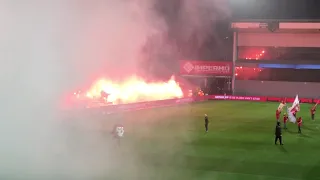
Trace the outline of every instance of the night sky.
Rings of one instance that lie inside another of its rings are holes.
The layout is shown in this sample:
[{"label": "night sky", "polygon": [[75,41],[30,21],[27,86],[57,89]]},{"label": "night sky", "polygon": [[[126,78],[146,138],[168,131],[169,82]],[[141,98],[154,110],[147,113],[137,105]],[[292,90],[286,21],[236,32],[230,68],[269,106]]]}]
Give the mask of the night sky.
[{"label": "night sky", "polygon": [[320,19],[320,0],[229,0],[231,9],[233,13],[233,18],[236,19]]}]

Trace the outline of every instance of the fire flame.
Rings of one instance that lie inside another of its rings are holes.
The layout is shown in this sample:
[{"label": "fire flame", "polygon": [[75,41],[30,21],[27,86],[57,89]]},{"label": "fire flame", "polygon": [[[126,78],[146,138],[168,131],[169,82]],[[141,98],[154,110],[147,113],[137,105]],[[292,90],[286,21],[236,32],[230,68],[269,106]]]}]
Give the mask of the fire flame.
[{"label": "fire flame", "polygon": [[89,98],[95,99],[96,98],[101,98],[101,93],[102,91],[108,94],[106,98],[107,102],[115,104],[120,103],[130,103],[142,101],[163,100],[163,99],[178,98],[183,96],[183,93],[179,85],[172,76],[168,82],[158,82],[148,83],[141,78],[134,76],[130,77],[126,81],[114,82],[110,80],[105,79],[101,79],[95,82],[87,92],[86,95]]}]

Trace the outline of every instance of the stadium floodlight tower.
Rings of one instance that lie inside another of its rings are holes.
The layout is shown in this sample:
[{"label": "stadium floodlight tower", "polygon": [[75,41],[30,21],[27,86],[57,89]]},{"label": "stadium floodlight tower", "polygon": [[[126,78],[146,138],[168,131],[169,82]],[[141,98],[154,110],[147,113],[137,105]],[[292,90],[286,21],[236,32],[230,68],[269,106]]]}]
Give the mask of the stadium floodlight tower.
[{"label": "stadium floodlight tower", "polygon": [[234,94],[251,95],[286,96],[294,96],[298,93],[302,96],[314,97],[319,96],[320,88],[320,79],[315,77],[320,77],[320,21],[310,20],[285,20],[273,19],[271,20],[243,20],[231,23],[231,27],[234,31],[233,42],[233,67],[232,90]]}]

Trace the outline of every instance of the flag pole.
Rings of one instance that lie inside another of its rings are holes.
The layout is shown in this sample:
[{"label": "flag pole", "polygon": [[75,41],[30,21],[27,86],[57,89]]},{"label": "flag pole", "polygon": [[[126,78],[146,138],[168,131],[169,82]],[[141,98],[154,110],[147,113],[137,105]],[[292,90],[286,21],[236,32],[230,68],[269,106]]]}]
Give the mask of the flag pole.
[{"label": "flag pole", "polygon": [[314,108],[316,108],[319,102],[319,99],[316,104],[315,103]]}]

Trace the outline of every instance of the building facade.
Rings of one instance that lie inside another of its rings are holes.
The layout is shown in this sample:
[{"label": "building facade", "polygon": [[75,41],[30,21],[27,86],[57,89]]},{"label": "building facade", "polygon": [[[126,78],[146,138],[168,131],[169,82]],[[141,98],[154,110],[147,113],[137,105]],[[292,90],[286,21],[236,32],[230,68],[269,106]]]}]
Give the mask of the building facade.
[{"label": "building facade", "polygon": [[233,44],[233,67],[232,90],[235,95],[245,95],[292,96],[298,94],[303,97],[307,97],[314,98],[320,95],[320,22],[304,20],[306,21],[257,20],[258,21],[244,21],[231,23],[231,27],[234,31]]}]

